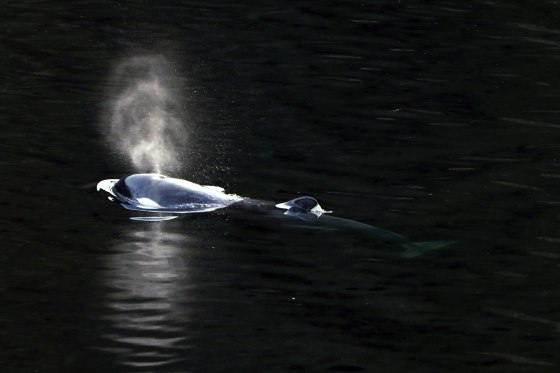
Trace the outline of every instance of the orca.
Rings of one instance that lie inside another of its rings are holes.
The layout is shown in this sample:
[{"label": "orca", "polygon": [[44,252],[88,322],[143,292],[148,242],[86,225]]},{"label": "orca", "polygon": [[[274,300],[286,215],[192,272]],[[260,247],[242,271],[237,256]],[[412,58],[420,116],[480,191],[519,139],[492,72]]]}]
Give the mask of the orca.
[{"label": "orca", "polygon": [[181,214],[210,212],[223,209],[229,209],[239,211],[298,219],[300,226],[310,228],[322,230],[340,230],[353,232],[398,244],[403,250],[400,255],[405,258],[411,258],[419,256],[429,251],[449,246],[453,241],[414,242],[400,234],[357,221],[332,216],[330,211],[324,210],[315,198],[308,196],[303,196],[281,203],[258,200],[227,193],[221,187],[200,185],[183,179],[174,178],[154,173],[128,175],[120,179],[108,179],[100,181],[97,185],[97,190],[108,194],[110,200],[120,203],[125,209],[159,214],[150,216],[130,217],[134,220],[145,221],[164,221],[176,218]]}]

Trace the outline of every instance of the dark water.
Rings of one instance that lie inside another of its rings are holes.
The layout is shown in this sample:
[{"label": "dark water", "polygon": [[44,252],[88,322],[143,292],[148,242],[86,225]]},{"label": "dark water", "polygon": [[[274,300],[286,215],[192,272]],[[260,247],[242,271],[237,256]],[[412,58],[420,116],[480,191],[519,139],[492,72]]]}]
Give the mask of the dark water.
[{"label": "dark water", "polygon": [[[496,1],[205,1],[95,1],[49,2],[28,0],[1,4],[2,23],[0,65],[0,168],[1,238],[0,361],[4,372],[31,372],[557,372],[560,330],[559,252],[560,180],[560,53],[559,1]],[[301,193],[315,196],[324,207],[342,216],[395,231],[418,240],[451,239],[459,243],[412,260],[402,259],[393,244],[358,239],[350,233],[313,232],[264,221],[232,221],[221,215],[198,215],[156,224],[129,221],[130,214],[95,192],[96,181],[134,172],[100,129],[111,89],[110,72],[121,59],[138,55],[162,55],[173,64],[180,79],[183,119],[190,138],[181,155],[184,168],[178,175],[204,184],[220,185],[241,195],[277,201],[288,200]]]}]

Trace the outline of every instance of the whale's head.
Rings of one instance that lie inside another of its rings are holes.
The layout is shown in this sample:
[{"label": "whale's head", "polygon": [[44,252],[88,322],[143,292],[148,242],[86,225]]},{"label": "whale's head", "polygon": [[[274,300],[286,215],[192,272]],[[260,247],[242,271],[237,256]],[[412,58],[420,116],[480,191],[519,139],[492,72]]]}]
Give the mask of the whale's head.
[{"label": "whale's head", "polygon": [[148,197],[147,194],[150,190],[158,192],[156,182],[160,179],[166,178],[166,176],[155,174],[142,174],[140,175],[133,175],[121,178],[122,179],[109,179],[103,180],[97,184],[97,191],[101,190],[109,194],[109,199],[118,201],[126,207],[137,205],[143,205],[147,208],[156,208],[160,206],[152,200],[153,196]]},{"label": "whale's head", "polygon": [[127,176],[120,179],[107,179],[98,183],[97,189],[102,190],[109,194],[109,199],[118,201],[124,207],[128,209],[146,211],[170,211],[180,213],[200,212],[211,211],[225,207],[244,198],[234,195],[224,193],[219,187],[207,187],[181,179],[173,178],[158,174],[151,174],[136,174]]}]

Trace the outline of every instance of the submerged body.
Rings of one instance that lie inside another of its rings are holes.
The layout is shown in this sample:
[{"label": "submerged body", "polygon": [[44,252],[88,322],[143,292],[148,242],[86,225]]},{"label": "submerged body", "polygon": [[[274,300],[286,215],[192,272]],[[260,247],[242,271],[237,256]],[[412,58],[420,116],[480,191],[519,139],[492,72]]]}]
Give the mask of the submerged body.
[{"label": "submerged body", "polygon": [[324,211],[314,198],[306,196],[277,204],[272,202],[256,200],[226,193],[222,188],[211,186],[204,186],[181,179],[172,178],[157,174],[134,174],[121,179],[107,179],[98,183],[97,190],[102,190],[109,194],[109,199],[118,202],[126,209],[160,214],[151,216],[133,217],[132,220],[153,221],[160,221],[174,219],[180,214],[208,212],[226,208],[251,213],[264,214],[272,216],[294,218],[299,219],[302,227],[312,227],[316,229],[351,231],[395,243],[403,248],[402,257],[410,258],[421,255],[427,251],[447,246],[453,242],[447,241],[425,242],[413,242],[403,236],[393,232],[355,221],[327,215],[330,211]]}]

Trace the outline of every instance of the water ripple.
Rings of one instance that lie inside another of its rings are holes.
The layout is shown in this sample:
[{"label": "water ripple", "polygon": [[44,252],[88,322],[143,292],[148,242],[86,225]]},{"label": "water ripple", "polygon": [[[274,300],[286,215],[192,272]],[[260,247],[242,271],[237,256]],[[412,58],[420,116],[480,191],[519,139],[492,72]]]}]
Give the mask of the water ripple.
[{"label": "water ripple", "polygon": [[[148,224],[138,231],[133,231],[126,236],[128,240],[116,245],[113,250],[115,254],[107,256],[107,269],[103,279],[112,290],[108,295],[106,313],[99,317],[112,323],[112,331],[103,335],[111,344],[122,347],[113,349],[122,364],[137,367],[149,367],[162,366],[183,359],[188,338],[184,333],[183,325],[189,321],[189,312],[184,303],[190,298],[185,291],[185,283],[188,279],[188,270],[178,251],[185,244],[185,236],[162,231],[162,224]],[[144,348],[150,348],[151,352],[146,354]]]}]

